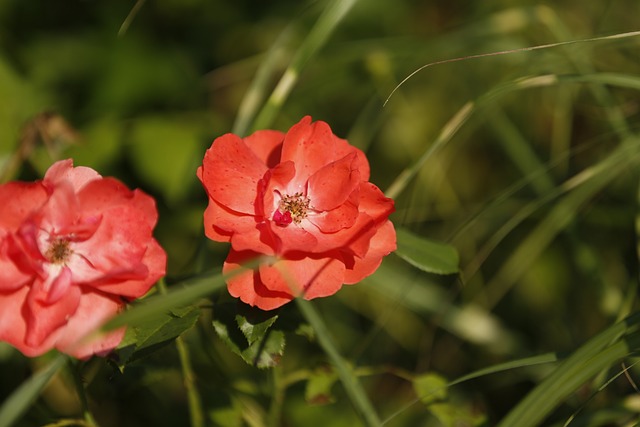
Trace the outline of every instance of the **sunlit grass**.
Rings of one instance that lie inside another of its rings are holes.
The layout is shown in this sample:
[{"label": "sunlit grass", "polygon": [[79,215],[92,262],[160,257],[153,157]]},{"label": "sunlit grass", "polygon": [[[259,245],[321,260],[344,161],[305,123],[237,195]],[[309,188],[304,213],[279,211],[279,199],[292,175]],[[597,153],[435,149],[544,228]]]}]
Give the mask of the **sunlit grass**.
[{"label": "sunlit grass", "polygon": [[[147,1],[126,20],[133,4],[120,4],[117,13],[101,9],[104,20],[92,30],[77,25],[65,33],[54,24],[45,32],[2,41],[5,52],[0,51],[0,90],[17,101],[0,109],[0,166],[9,178],[38,176],[50,161],[51,154],[72,155],[157,195],[161,207],[159,238],[176,260],[171,262],[168,294],[154,295],[113,320],[109,326],[138,325],[170,309],[196,303],[204,312],[196,326],[181,337],[191,362],[189,388],[202,399],[199,415],[223,425],[339,425],[440,426],[464,421],[470,425],[593,425],[600,414],[613,425],[637,422],[639,411],[628,403],[636,391],[622,372],[621,361],[627,361],[629,379],[639,375],[632,356],[638,350],[636,317],[617,323],[637,310],[638,269],[637,240],[640,69],[637,2],[575,4],[567,1],[532,8],[521,2],[468,6],[468,10],[415,2],[312,2],[308,7],[283,1],[254,8],[192,1],[184,5],[155,5]],[[210,324],[217,303],[228,301],[219,269],[227,249],[204,241],[197,231],[206,200],[194,172],[212,138],[231,131],[242,134],[264,127],[284,130],[307,114],[330,123],[335,132],[368,152],[373,181],[397,201],[393,222],[418,236],[451,244],[460,254],[460,275],[438,276],[418,269],[392,253],[375,275],[333,297],[283,309],[282,318],[305,319],[316,329],[314,339],[292,334],[277,373],[249,367],[219,341]],[[157,416],[157,400],[188,413],[183,386],[161,375],[179,369],[175,347],[168,347],[120,372],[105,363],[101,372],[118,380],[92,383],[86,390],[122,412],[116,422],[94,407],[95,418],[104,425],[136,425],[148,410],[155,425],[172,425],[177,419]],[[23,412],[45,384],[41,380],[61,367],[55,364],[19,389],[24,378],[10,377],[0,387],[7,404]],[[74,144],[41,129],[28,141],[23,131],[36,113],[50,109],[58,111],[82,138]],[[119,40],[111,47],[128,67],[119,67],[97,54],[73,76],[64,64],[53,64],[42,52],[67,58],[78,52],[109,52],[97,40]],[[440,406],[421,403],[412,382],[424,373],[437,373],[450,382]],[[311,378],[335,368],[337,374],[327,391],[328,406],[310,406],[302,397]],[[36,29],[36,19],[14,2],[0,11],[0,22],[8,22],[14,14]],[[44,409],[23,424],[64,413],[64,409],[40,402]],[[153,91],[113,94],[103,88],[121,85]],[[124,69],[155,77],[139,85]],[[141,406],[136,410],[115,396],[124,391]],[[0,360],[10,366],[22,357],[10,350]],[[159,396],[144,386],[158,383],[169,395]],[[219,69],[229,80],[206,83]],[[70,19],[81,20],[88,12],[79,9]]]}]

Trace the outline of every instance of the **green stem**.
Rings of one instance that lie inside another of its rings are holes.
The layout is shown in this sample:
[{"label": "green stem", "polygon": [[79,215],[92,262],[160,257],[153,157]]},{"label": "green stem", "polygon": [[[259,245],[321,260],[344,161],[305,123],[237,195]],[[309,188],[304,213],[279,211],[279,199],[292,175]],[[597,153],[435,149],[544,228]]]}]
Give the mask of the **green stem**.
[{"label": "green stem", "polygon": [[87,398],[84,384],[82,379],[81,372],[81,363],[74,360],[69,360],[69,367],[72,374],[73,379],[74,383],[82,408],[84,421],[86,426],[93,427],[97,427],[98,425],[90,411]]},{"label": "green stem", "polygon": [[[183,375],[184,383],[187,393],[190,417],[191,423],[191,427],[204,427],[204,416],[200,396],[196,386],[195,374],[191,363],[188,348],[181,336],[178,336],[175,341]],[[167,291],[163,278],[158,283],[159,294],[166,295]]]},{"label": "green stem", "polygon": [[319,344],[330,358],[347,393],[362,420],[369,426],[381,426],[382,424],[370,401],[352,370],[339,353],[323,321],[311,303],[300,298],[299,297],[296,301],[303,315],[316,332]]},{"label": "green stem", "polygon": [[188,348],[181,336],[176,337],[176,345],[178,352],[184,378],[184,383],[187,390],[188,400],[192,427],[204,427],[204,420],[203,411],[199,394],[195,382],[195,375],[190,360]]},{"label": "green stem", "polygon": [[284,402],[286,386],[287,386],[283,378],[283,374],[281,366],[279,365],[272,369],[273,391],[270,408],[269,409],[269,425],[275,427],[279,426],[281,423],[281,419],[282,407]]}]

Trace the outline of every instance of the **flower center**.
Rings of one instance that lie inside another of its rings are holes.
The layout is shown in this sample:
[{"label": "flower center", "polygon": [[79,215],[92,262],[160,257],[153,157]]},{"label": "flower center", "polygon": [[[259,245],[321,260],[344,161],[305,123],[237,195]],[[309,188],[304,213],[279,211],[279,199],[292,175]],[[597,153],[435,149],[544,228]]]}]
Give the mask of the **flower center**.
[{"label": "flower center", "polygon": [[51,243],[45,255],[50,262],[54,264],[66,264],[73,252],[70,246],[70,242],[67,240],[59,238],[55,238]]},{"label": "flower center", "polygon": [[310,204],[310,200],[300,192],[290,195],[285,194],[279,202],[278,209],[274,214],[274,221],[281,226],[286,226],[292,222],[299,224],[303,219],[307,217],[307,213]]}]

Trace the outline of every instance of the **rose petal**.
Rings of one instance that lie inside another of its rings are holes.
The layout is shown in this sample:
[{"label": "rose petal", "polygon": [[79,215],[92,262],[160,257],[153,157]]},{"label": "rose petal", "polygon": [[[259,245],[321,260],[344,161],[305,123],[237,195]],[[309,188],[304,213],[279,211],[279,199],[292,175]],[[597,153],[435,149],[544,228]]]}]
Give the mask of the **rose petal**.
[{"label": "rose petal", "polygon": [[358,256],[364,256],[369,248],[369,241],[376,231],[374,220],[366,214],[359,213],[354,225],[348,228],[342,229],[332,233],[326,233],[319,231],[312,233],[318,242],[316,246],[309,249],[315,253],[320,253],[340,249],[349,251]]},{"label": "rose petal", "polygon": [[149,195],[139,189],[135,189],[133,192],[133,198],[130,203],[130,206],[134,207],[142,212],[142,216],[146,221],[149,226],[153,229],[156,225],[158,220],[158,211],[155,199]]},{"label": "rose petal", "polygon": [[232,236],[231,243],[234,250],[239,251],[244,251],[248,250],[261,253],[265,255],[274,255],[278,250],[281,244],[277,236],[273,233],[271,228],[267,222],[255,224],[255,227],[248,232],[240,232],[236,233]]},{"label": "rose petal", "polygon": [[76,310],[80,302],[80,297],[81,293],[79,287],[75,286],[69,286],[66,292],[53,304],[48,304],[49,290],[44,287],[44,283],[39,279],[36,279],[27,297],[25,311],[27,327],[25,339],[25,343],[30,346],[35,347],[39,346],[53,331],[65,325],[69,318]]},{"label": "rose petal", "polygon": [[237,232],[243,233],[255,228],[256,222],[255,216],[232,211],[214,200],[209,198],[209,204],[204,213],[204,224],[215,224],[216,229],[205,227],[205,233],[210,239],[218,241],[229,241],[230,236]]},{"label": "rose petal", "polygon": [[247,146],[243,140],[231,133],[216,139],[205,155],[202,166],[198,169],[197,174],[211,198],[232,210],[247,214],[255,214],[255,204],[258,182],[265,174],[267,167],[253,151]]},{"label": "rose petal", "polygon": [[56,185],[55,189],[47,201],[38,213],[38,217],[40,217],[40,227],[52,233],[59,234],[68,234],[79,219],[79,213],[80,211],[74,190],[70,182],[62,181]]},{"label": "rose petal", "polygon": [[[71,348],[69,343],[78,341],[82,334],[119,310],[123,305],[123,298],[133,298],[143,294],[166,272],[166,254],[152,236],[152,230],[157,221],[157,210],[153,199],[139,190],[131,191],[116,179],[104,179],[90,168],[73,168],[71,160],[53,164],[41,183],[0,185],[0,298],[0,340],[7,341],[27,355],[39,355],[53,348],[60,337],[58,348],[79,358],[109,351],[121,341],[124,331],[118,331],[89,344]],[[91,286],[102,286],[114,296],[95,291]],[[55,245],[58,257],[50,261],[51,245]],[[70,323],[70,329],[62,335]]]},{"label": "rose petal", "polygon": [[378,187],[369,182],[362,182],[360,185],[360,192],[359,209],[364,212],[365,212],[376,221],[380,219],[386,219],[389,215],[395,211],[394,202],[392,199],[386,197]]},{"label": "rose petal", "polygon": [[[227,279],[228,291],[233,297],[240,298],[243,302],[252,306],[256,306],[263,310],[272,310],[277,308],[292,300],[293,296],[284,292],[271,291],[265,287],[260,278],[258,272],[251,270],[246,270]],[[249,261],[261,255],[252,251],[238,252],[231,250],[224,264],[223,271],[226,274],[233,272]]]},{"label": "rose petal", "polygon": [[358,204],[360,213],[355,223],[352,227],[331,234],[321,233],[313,233],[318,240],[316,251],[320,252],[337,248],[343,248],[360,257],[365,255],[369,247],[369,243],[371,239],[375,234],[377,229],[388,217],[394,210],[394,205],[393,200],[386,197],[374,184],[367,182],[360,183],[359,194],[359,200]]},{"label": "rose petal", "polygon": [[358,282],[375,272],[381,263],[383,258],[396,250],[396,234],[393,224],[387,220],[383,225],[379,227],[376,233],[370,240],[371,243],[368,251],[363,258],[354,257],[354,265],[345,271],[344,284],[353,284]]},{"label": "rose petal", "polygon": [[29,292],[29,287],[23,287],[13,292],[0,292],[0,341],[4,341],[16,348],[25,355],[29,357],[39,356],[52,348],[59,331],[53,331],[50,335],[45,337],[42,341],[31,344],[27,344],[25,340],[27,333],[27,317],[25,316],[24,303]]},{"label": "rose petal", "polygon": [[146,294],[153,285],[162,277],[166,274],[167,258],[166,253],[156,241],[152,240],[149,244],[141,263],[146,267],[148,273],[142,278],[136,278],[128,280],[112,276],[105,277],[103,281],[95,281],[91,283],[92,288],[97,289],[104,293],[124,297],[130,299],[138,298]]},{"label": "rose petal", "polygon": [[[393,212],[393,201],[385,197],[375,185],[369,183],[369,164],[363,152],[334,135],[326,122],[312,122],[310,117],[305,117],[284,135],[274,131],[257,132],[244,140],[229,134],[219,138],[208,151],[198,174],[209,196],[209,206],[205,214],[206,235],[214,240],[231,242],[232,248],[222,270],[226,273],[239,269],[241,264],[249,259],[269,254],[272,261],[264,261],[257,270],[243,271],[227,280],[230,294],[247,303],[265,309],[277,308],[300,294],[308,299],[334,294],[343,284],[349,274],[349,280],[356,280],[372,273],[386,254],[395,249],[395,232],[387,217]],[[252,155],[243,152],[242,143],[251,149]],[[258,163],[265,167],[246,168]],[[279,205],[286,197],[286,206]],[[238,163],[232,164],[234,159],[240,159]],[[260,178],[254,169],[263,174]]]},{"label": "rose petal", "polygon": [[260,224],[255,216],[234,212],[217,203],[215,200],[209,199],[209,203],[204,213],[205,235],[212,240],[222,242],[231,242],[232,246],[238,251],[249,250],[270,254],[273,252],[276,245],[273,240],[274,236],[268,233],[264,233],[265,230],[260,228]]},{"label": "rose petal", "polygon": [[105,178],[88,183],[78,194],[78,203],[82,208],[84,216],[89,217],[100,217],[105,206],[114,207],[120,205],[124,205],[140,210],[140,217],[144,219],[150,228],[154,228],[157,222],[158,215],[155,201],[152,197],[137,189],[132,191],[124,184],[118,180],[111,178]]},{"label": "rose petal", "polygon": [[279,131],[271,130],[260,130],[243,139],[246,144],[267,167],[272,168],[276,166],[280,161],[282,146],[285,134]]},{"label": "rose petal", "polygon": [[65,266],[57,269],[56,274],[57,275],[48,277],[48,281],[51,281],[50,285],[46,284],[44,288],[48,288],[48,294],[46,300],[46,304],[55,304],[68,292],[72,282],[72,275],[71,270]]},{"label": "rose petal", "polygon": [[283,144],[281,162],[292,160],[296,166],[296,182],[304,184],[308,179],[322,167],[347,155],[355,152],[357,156],[357,168],[360,174],[360,180],[369,180],[369,166],[366,157],[362,151],[350,145],[346,140],[336,137],[326,122],[319,121],[312,123],[310,117],[306,116],[297,124],[292,127],[287,133]]},{"label": "rose petal", "polygon": [[103,211],[103,219],[99,227],[91,238],[81,242],[75,242],[72,247],[74,252],[68,265],[74,271],[74,282],[88,284],[96,280],[102,281],[111,277],[122,279],[144,279],[148,273],[148,269],[142,262],[148,244],[152,238],[152,231],[137,209],[126,206],[117,206]]},{"label": "rose petal", "polygon": [[44,204],[48,197],[45,187],[40,183],[32,183],[12,182],[0,186],[0,228],[10,231],[17,229],[27,218],[39,209]]},{"label": "rose petal", "polygon": [[316,258],[304,257],[293,259],[278,259],[273,265],[261,264],[259,268],[260,277],[266,288],[272,291],[287,293],[293,296],[301,294],[306,299],[331,295],[338,291],[343,283],[345,266],[338,258],[338,253],[331,256]]},{"label": "rose petal", "polygon": [[91,168],[85,167],[73,167],[73,163],[72,159],[67,159],[56,162],[52,165],[45,174],[44,181],[45,185],[56,185],[62,182],[69,182],[75,191],[79,191],[87,183],[101,178],[101,175]]},{"label": "rose petal", "polygon": [[28,284],[32,280],[33,274],[29,274],[19,269],[15,262],[9,257],[9,250],[10,240],[1,237],[0,242],[0,292],[7,291],[14,291]]},{"label": "rose petal", "polygon": [[79,306],[76,311],[62,330],[55,346],[60,351],[80,359],[84,359],[94,354],[104,356],[118,346],[125,334],[125,328],[120,329],[94,337],[90,337],[92,332],[97,331],[100,326],[123,309],[124,304],[118,297],[106,295],[98,292],[91,291],[82,293]]},{"label": "rose petal", "polygon": [[277,238],[278,246],[275,247],[275,253],[282,255],[292,251],[307,251],[313,248],[317,245],[317,239],[309,232],[295,223],[290,224],[284,227],[276,225],[275,222],[269,224],[270,230]]},{"label": "rose petal", "polygon": [[328,211],[336,208],[346,202],[349,197],[358,187],[360,183],[360,175],[357,169],[354,168],[357,157],[355,153],[351,153],[343,158],[325,165],[310,177],[308,183],[308,190],[307,194],[311,201],[311,204],[314,210],[323,211]]},{"label": "rose petal", "polygon": [[16,233],[6,237],[7,243],[7,255],[15,264],[18,269],[28,274],[40,274],[43,268],[43,264],[46,260],[38,244],[38,227],[32,221],[26,221]]},{"label": "rose petal", "polygon": [[359,190],[354,190],[345,202],[336,208],[331,210],[310,215],[307,219],[316,226],[323,233],[333,233],[354,226],[359,216],[358,204],[359,200]]},{"label": "rose petal", "polygon": [[263,201],[260,205],[260,213],[269,219],[273,219],[274,212],[278,209],[278,205],[282,197],[295,194],[297,192],[305,192],[306,188],[293,188],[290,184],[295,175],[295,167],[293,162],[287,161],[278,165],[266,172],[259,188],[259,198]]}]

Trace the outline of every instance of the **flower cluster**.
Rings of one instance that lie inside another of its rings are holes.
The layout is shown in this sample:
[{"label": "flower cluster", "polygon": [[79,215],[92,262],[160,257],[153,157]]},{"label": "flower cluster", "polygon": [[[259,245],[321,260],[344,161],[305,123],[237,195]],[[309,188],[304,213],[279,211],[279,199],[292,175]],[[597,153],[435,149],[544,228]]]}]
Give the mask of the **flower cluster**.
[{"label": "flower cluster", "polygon": [[[231,243],[231,249],[223,268],[224,273],[240,269],[248,261],[261,257],[263,261],[255,270],[239,270],[227,280],[229,292],[246,303],[268,310],[274,309],[299,296],[309,299],[335,294],[343,284],[353,284],[374,272],[384,257],[396,249],[396,233],[388,217],[394,211],[394,203],[369,181],[369,164],[363,152],[334,135],[327,124],[305,117],[286,134],[270,130],[259,131],[244,139],[229,133],[215,140],[197,173],[208,194],[209,204],[204,215],[206,235],[213,240]],[[108,319],[122,310],[126,302],[144,295],[166,271],[166,255],[152,235],[158,216],[154,200],[139,190],[130,190],[117,179],[103,177],[88,167],[74,167],[70,159],[53,164],[41,181],[0,184],[0,340],[9,343],[28,356],[36,356],[54,348],[78,358],[103,355],[113,350],[123,340],[124,328],[97,337],[92,334]]]},{"label": "flower cluster", "polygon": [[84,167],[74,167],[70,159],[51,165],[43,180],[31,183],[13,182],[0,186],[0,340],[7,342],[29,357],[39,355],[53,348],[79,358],[108,353],[120,343],[124,334],[124,328],[93,339],[86,338],[106,320],[122,310],[127,301],[144,295],[155,282],[166,273],[166,254],[151,234],[158,218],[154,199],[138,190],[132,191],[115,179],[102,177],[94,170]]},{"label": "flower cluster", "polygon": [[274,130],[261,130],[244,139],[230,133],[216,139],[206,154],[197,174],[208,194],[209,203],[204,215],[205,233],[212,240],[231,243],[231,249],[222,270],[229,273],[256,257],[268,258],[254,270],[246,270],[230,277],[227,283],[229,292],[246,303],[268,310],[276,308],[299,296],[309,299],[331,295],[338,291],[343,284],[354,284],[374,272],[383,258],[396,248],[395,229],[387,217],[394,211],[394,203],[369,181],[369,164],[363,152],[334,135],[328,125],[322,121],[312,122],[310,117],[305,117],[285,134]]}]

